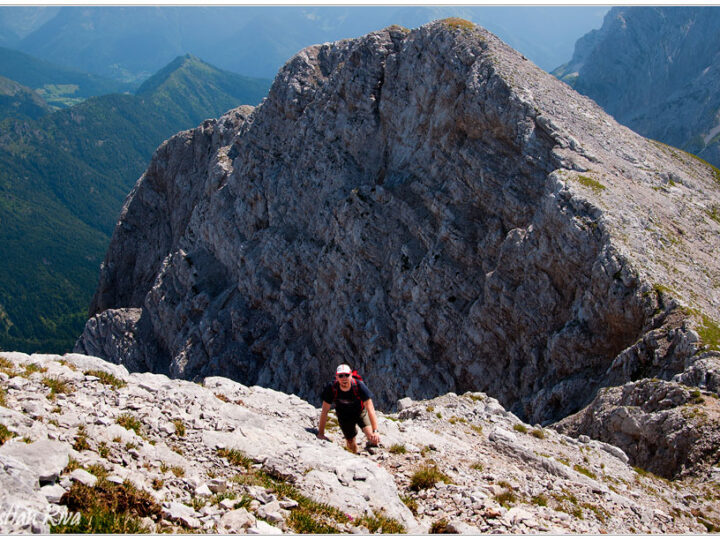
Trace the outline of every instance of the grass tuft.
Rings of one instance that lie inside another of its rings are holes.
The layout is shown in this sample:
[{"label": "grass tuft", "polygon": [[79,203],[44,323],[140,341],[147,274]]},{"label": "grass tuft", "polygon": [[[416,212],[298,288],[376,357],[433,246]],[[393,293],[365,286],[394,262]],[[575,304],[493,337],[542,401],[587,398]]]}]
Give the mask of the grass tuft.
[{"label": "grass tuft", "polygon": [[582,175],[578,175],[574,177],[577,182],[586,187],[590,188],[594,193],[598,194],[607,188],[603,184],[596,180],[588,176]]},{"label": "grass tuft", "polygon": [[137,435],[142,436],[142,423],[132,415],[128,413],[125,413],[116,418],[116,423],[126,429],[134,431]]},{"label": "grass tuft", "polygon": [[401,495],[400,498],[405,505],[410,509],[413,514],[416,514],[418,510],[418,504],[416,500],[411,496],[407,495]]},{"label": "grass tuft", "polygon": [[703,324],[698,327],[697,331],[703,343],[709,348],[715,350],[720,350],[720,325],[716,322],[704,314],[701,314]]},{"label": "grass tuft", "polygon": [[432,523],[429,532],[431,534],[449,534],[448,527],[449,523],[446,518],[442,518]]},{"label": "grass tuft", "polygon": [[4,424],[0,424],[0,446],[17,435],[16,433],[9,430]]},{"label": "grass tuft", "polygon": [[403,525],[396,520],[387,516],[381,512],[377,512],[372,516],[367,515],[360,518],[356,522],[358,526],[365,526],[371,533],[392,534],[404,534],[406,531]]},{"label": "grass tuft", "polygon": [[511,503],[515,503],[517,501],[517,497],[512,488],[509,488],[494,497],[496,501],[500,504],[505,507],[510,507]]},{"label": "grass tuft", "polygon": [[73,449],[77,451],[88,450],[90,447],[87,439],[87,435],[84,424],[77,427],[77,433],[74,440]]},{"label": "grass tuft", "polygon": [[526,427],[522,424],[518,423],[513,426],[513,429],[521,433],[527,433],[528,431]]},{"label": "grass tuft", "polygon": [[574,470],[592,479],[596,479],[597,477],[595,474],[588,469],[580,465],[577,464],[573,466]]},{"label": "grass tuft", "polygon": [[79,512],[81,517],[78,523],[68,523],[52,526],[50,532],[64,534],[132,534],[150,532],[141,525],[139,518],[160,514],[161,508],[148,492],[139,490],[132,484],[127,481],[122,484],[114,484],[104,479],[100,480],[93,486],[87,486],[79,482],[74,483],[68,492],[62,496],[60,503],[66,506],[70,512]]},{"label": "grass tuft", "polygon": [[448,483],[452,482],[450,478],[438,469],[436,465],[430,466],[423,466],[414,473],[410,480],[410,484],[409,489],[413,491],[419,491],[422,489],[427,489],[432,487],[437,483],[441,481]]},{"label": "grass tuft", "polygon": [[242,451],[235,449],[217,449],[217,455],[222,458],[226,458],[232,465],[245,467],[245,469],[249,469],[254,462],[251,458],[247,457]]},{"label": "grass tuft", "polygon": [[338,534],[341,532],[337,528],[316,517],[312,512],[301,509],[296,509],[292,511],[288,520],[288,525],[292,528],[295,533],[304,534]]},{"label": "grass tuft", "polygon": [[56,378],[46,377],[41,381],[50,389],[49,399],[55,399],[57,394],[68,394],[72,392],[72,387],[65,381]]},{"label": "grass tuft", "polygon": [[389,448],[389,452],[393,454],[403,454],[407,453],[407,450],[405,446],[401,444],[394,444]]},{"label": "grass tuft", "polygon": [[184,424],[181,419],[177,419],[173,421],[176,430],[176,434],[181,437],[184,437],[186,433],[186,428]]},{"label": "grass tuft", "polygon": [[443,24],[450,28],[468,31],[474,29],[475,25],[471,22],[467,20],[457,17],[451,17],[443,20]]},{"label": "grass tuft", "polygon": [[97,377],[101,383],[112,387],[116,389],[126,386],[126,382],[122,380],[107,372],[100,370],[91,370],[84,372],[84,375]]}]

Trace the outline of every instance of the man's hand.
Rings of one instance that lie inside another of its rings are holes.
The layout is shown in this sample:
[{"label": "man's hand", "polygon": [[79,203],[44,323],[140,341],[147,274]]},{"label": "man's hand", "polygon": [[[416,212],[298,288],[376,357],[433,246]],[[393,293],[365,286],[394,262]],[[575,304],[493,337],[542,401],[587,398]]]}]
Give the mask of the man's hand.
[{"label": "man's hand", "polygon": [[367,438],[368,438],[368,442],[372,444],[377,446],[378,445],[380,441],[380,437],[379,433],[375,432],[370,434]]}]

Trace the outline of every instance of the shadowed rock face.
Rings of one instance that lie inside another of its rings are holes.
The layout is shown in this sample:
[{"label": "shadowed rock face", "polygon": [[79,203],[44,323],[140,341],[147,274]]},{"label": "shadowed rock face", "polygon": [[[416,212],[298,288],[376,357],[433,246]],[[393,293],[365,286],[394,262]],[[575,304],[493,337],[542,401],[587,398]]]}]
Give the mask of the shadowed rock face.
[{"label": "shadowed rock face", "polygon": [[165,142],[128,198],[106,258],[88,324],[76,350],[120,362],[145,358],[146,368],[187,379],[217,374],[314,399],[339,362],[348,362],[364,374],[380,407],[391,407],[400,396],[423,398],[450,391],[485,390],[526,420],[550,422],[585,406],[600,386],[624,383],[640,373],[670,376],[683,370],[701,346],[690,329],[694,323],[676,309],[685,301],[717,320],[719,272],[713,253],[718,246],[718,225],[702,212],[720,200],[708,166],[666,147],[651,143],[615,123],[595,105],[532,64],[485,30],[439,21],[410,32],[395,26],[357,39],[305,48],[281,69],[265,101],[255,109],[244,107]]}]

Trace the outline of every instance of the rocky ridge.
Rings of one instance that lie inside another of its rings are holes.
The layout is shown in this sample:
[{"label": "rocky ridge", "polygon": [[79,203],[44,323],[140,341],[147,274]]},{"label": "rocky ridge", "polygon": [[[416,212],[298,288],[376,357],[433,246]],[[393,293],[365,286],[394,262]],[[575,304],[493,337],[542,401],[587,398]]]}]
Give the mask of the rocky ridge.
[{"label": "rocky ridge", "polygon": [[[391,411],[400,396],[422,399],[451,392],[484,391],[527,422],[548,424],[581,410],[603,389],[655,377],[676,385],[688,384],[716,393],[720,361],[720,268],[716,255],[720,247],[720,186],[716,171],[693,156],[643,138],[615,122],[594,103],[541,70],[486,31],[462,20],[445,20],[410,31],[395,26],[360,38],[310,47],[297,54],[280,70],[266,99],[258,108],[242,107],[165,142],[128,197],[103,266],[89,321],[75,349],[144,371],[197,380],[214,375],[281,390],[317,401],[317,382],[344,360],[373,380],[377,405]],[[649,441],[640,436],[625,451],[642,468],[665,471],[666,463],[655,467]],[[714,465],[718,456],[710,454],[700,463],[678,461],[671,474]]]},{"label": "rocky ridge", "polygon": [[[95,358],[74,354],[63,356],[3,353],[0,368],[2,442],[0,449],[0,533],[48,532],[50,519],[85,511],[80,494],[90,491],[97,498],[115,488],[145,494],[145,503],[130,511],[140,531],[254,533],[331,532],[366,533],[370,532],[555,533],[695,533],[718,529],[720,522],[717,506],[720,468],[702,481],[668,481],[629,466],[627,457],[621,449],[583,436],[576,439],[546,428],[525,424],[484,393],[449,394],[425,401],[399,400],[399,414],[379,414],[382,447],[365,449],[357,456],[344,451],[337,426],[328,430],[332,441],[318,441],[312,432],[320,411],[296,396],[211,376],[199,384],[150,373],[129,373],[125,368]],[[34,511],[35,524],[22,521],[29,511]]]}]

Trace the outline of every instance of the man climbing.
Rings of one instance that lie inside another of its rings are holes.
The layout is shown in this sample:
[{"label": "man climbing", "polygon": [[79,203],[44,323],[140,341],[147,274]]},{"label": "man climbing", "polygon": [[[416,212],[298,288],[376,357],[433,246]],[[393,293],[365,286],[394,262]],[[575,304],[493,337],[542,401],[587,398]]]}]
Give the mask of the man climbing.
[{"label": "man climbing", "polygon": [[321,394],[322,406],[317,435],[318,439],[326,439],[324,431],[329,411],[334,403],[338,421],[346,441],[347,449],[354,453],[358,450],[356,440],[357,430],[356,426],[360,426],[366,437],[369,445],[376,446],[380,443],[377,420],[369,389],[360,378],[356,379],[352,374],[358,375],[346,364],[342,364],[337,367],[334,381],[326,385]]}]

